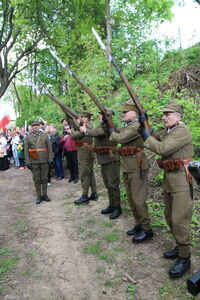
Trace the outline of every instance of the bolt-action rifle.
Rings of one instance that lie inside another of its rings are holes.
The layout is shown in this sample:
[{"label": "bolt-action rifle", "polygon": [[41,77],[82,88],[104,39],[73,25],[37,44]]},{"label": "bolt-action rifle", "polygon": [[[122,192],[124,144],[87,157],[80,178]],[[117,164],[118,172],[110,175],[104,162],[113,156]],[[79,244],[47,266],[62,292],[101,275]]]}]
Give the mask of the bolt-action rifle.
[{"label": "bolt-action rifle", "polygon": [[150,130],[150,126],[148,122],[147,117],[141,105],[130,84],[126,76],[119,67],[116,63],[115,60],[111,54],[102,41],[100,37],[94,28],[92,28],[92,31],[98,42],[100,46],[108,57],[109,61],[112,63],[120,77],[124,83],[127,89],[139,112],[140,118],[140,119],[144,125],[144,127],[148,130]]},{"label": "bolt-action rifle", "polygon": [[108,127],[108,128],[112,128],[115,127],[115,126],[109,115],[106,110],[106,109],[98,99],[96,96],[84,82],[71,70],[67,64],[63,63],[59,57],[57,55],[55,51],[51,50],[50,51],[50,52],[52,55],[63,68],[79,83],[84,90],[91,98],[104,116],[104,119]]},{"label": "bolt-action rifle", "polygon": [[194,178],[195,178],[198,185],[200,185],[200,162],[198,161],[191,161],[190,163],[189,161],[188,167],[189,171]]},{"label": "bolt-action rifle", "polygon": [[32,86],[40,91],[40,93],[41,93],[52,99],[55,103],[59,105],[64,112],[67,118],[68,123],[74,128],[77,129],[79,128],[79,125],[77,121],[75,120],[79,118],[78,114],[71,109],[66,105],[61,102],[47,87],[43,88],[35,86],[36,85],[31,84],[31,86]]}]

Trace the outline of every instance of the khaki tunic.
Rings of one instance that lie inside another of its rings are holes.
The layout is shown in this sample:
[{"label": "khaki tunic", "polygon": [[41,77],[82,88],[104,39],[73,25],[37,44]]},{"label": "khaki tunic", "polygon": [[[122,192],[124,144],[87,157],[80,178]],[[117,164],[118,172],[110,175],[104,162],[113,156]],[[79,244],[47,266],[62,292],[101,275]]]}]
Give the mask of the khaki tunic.
[{"label": "khaki tunic", "polygon": [[[37,196],[46,195],[47,193],[48,171],[49,169],[48,162],[53,161],[53,158],[52,147],[48,137],[45,133],[44,133],[40,131],[36,133],[34,133],[34,132],[27,136],[26,135],[25,142],[25,158],[26,164],[32,164],[32,168],[33,179],[35,186]],[[47,148],[47,151],[44,151],[38,152],[38,159],[36,160],[32,158],[29,154],[29,149],[38,149],[41,148]]]},{"label": "khaki tunic", "polygon": [[[164,171],[163,187],[164,191],[165,213],[166,220],[171,232],[176,240],[180,257],[189,257],[189,251],[190,237],[189,230],[192,214],[193,203],[190,195],[189,186],[186,178],[186,174],[183,167],[179,169],[171,171]],[[169,130],[165,129],[160,135],[160,142],[151,136],[147,138],[144,144],[146,147],[158,154],[160,154],[163,160],[168,160],[177,158],[182,159],[192,158],[193,154],[192,138],[189,129],[181,122]]]},{"label": "khaki tunic", "polygon": [[[120,191],[119,187],[120,181],[120,158],[118,153],[117,150],[113,150],[112,152],[113,156],[111,161],[111,156],[107,153],[96,153],[97,161],[101,166],[101,172],[105,187],[106,187],[108,193],[109,201],[109,205],[115,207],[119,207],[121,203],[120,200]],[[94,137],[94,145],[95,147],[99,147],[108,146],[115,147],[117,146],[116,142],[113,142],[109,140],[109,133],[106,125],[102,124],[102,125],[94,129],[90,129],[86,131],[86,136],[90,136]]]},{"label": "khaki tunic", "polygon": [[[79,172],[79,176],[81,181],[82,189],[82,195],[84,196],[88,196],[89,188],[90,187],[91,187],[91,191],[92,193],[96,192],[96,183],[94,174],[93,167],[95,156],[93,152],[91,151],[92,145],[87,145],[85,146],[78,146],[78,156]],[[72,129],[71,135],[73,139],[79,141],[77,142],[93,143],[93,138],[91,137],[85,136],[85,134],[80,132],[80,131]]]},{"label": "khaki tunic", "polygon": [[[148,191],[148,164],[146,156],[144,152],[142,152],[142,170],[138,165],[137,158],[137,154],[125,156],[122,156],[121,163],[122,170],[123,174],[123,179],[126,190],[128,201],[137,225],[141,225],[144,230],[150,229],[150,219],[148,213],[146,202],[147,195]],[[139,124],[137,119],[133,120],[124,126],[126,127],[120,129],[120,132],[113,132],[110,137],[110,141],[113,141],[117,143],[121,143],[122,146],[135,146],[143,149],[143,141],[138,132]]]}]

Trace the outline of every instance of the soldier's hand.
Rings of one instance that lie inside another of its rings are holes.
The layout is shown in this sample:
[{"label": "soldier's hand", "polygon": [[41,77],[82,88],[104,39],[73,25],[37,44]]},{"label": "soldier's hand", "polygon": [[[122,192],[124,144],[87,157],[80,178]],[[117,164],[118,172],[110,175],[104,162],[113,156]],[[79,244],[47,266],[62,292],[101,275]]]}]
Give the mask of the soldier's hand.
[{"label": "soldier's hand", "polygon": [[109,128],[109,132],[111,133],[116,131],[116,127],[115,126],[111,128]]},{"label": "soldier's hand", "polygon": [[142,125],[144,125],[144,122],[147,121],[148,121],[148,116],[146,112],[142,114],[140,112],[139,117],[139,123]]},{"label": "soldier's hand", "polygon": [[152,135],[153,131],[153,129],[147,129],[143,126],[141,126],[138,128],[138,132],[139,132],[141,136],[144,141],[150,136]]},{"label": "soldier's hand", "polygon": [[32,168],[32,164],[27,164],[27,168],[30,170],[34,169]]}]

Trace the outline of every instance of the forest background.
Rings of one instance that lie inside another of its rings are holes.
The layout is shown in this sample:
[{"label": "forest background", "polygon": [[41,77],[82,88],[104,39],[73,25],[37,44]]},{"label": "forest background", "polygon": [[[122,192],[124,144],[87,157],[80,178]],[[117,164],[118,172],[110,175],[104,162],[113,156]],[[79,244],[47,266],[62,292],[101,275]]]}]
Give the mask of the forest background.
[{"label": "forest background", "polygon": [[114,0],[86,0],[54,0],[50,1],[44,0],[0,0],[0,11],[1,30],[0,39],[0,97],[5,96],[8,89],[14,95],[15,103],[15,109],[18,113],[17,126],[23,126],[25,121],[30,122],[41,117],[61,129],[61,121],[65,116],[64,112],[49,98],[30,85],[42,86],[46,85],[62,102],[72,108],[78,113],[84,110],[92,112],[94,116],[94,123],[99,111],[90,98],[77,83],[55,60],[49,52],[49,48],[55,49],[60,57],[90,88],[105,106],[110,107],[116,112],[115,119],[116,124],[120,126],[120,108],[123,102],[129,98],[128,92],[120,78],[97,43],[91,31],[92,26],[97,30],[109,48],[115,58],[117,63],[126,75],[149,117],[150,122],[156,131],[162,127],[160,108],[171,99],[183,104],[185,110],[184,121],[191,129],[194,141],[196,158],[200,157],[200,112],[199,108],[200,96],[200,42],[187,49],[172,50],[173,40],[158,41],[153,39],[149,40],[149,35],[155,26],[172,17],[171,9],[175,1],[170,0]]}]

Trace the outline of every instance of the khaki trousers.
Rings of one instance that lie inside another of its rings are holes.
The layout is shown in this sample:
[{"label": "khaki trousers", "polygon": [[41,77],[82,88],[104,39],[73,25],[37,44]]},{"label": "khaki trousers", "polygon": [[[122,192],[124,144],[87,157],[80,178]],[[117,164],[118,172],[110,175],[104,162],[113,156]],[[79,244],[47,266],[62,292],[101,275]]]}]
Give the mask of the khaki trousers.
[{"label": "khaki trousers", "polygon": [[82,195],[87,196],[88,196],[89,188],[90,187],[91,187],[91,191],[92,193],[96,192],[96,183],[93,169],[94,159],[83,159],[81,158],[79,162],[79,174],[81,182],[82,188]]},{"label": "khaki trousers", "polygon": [[148,214],[148,210],[146,202],[148,191],[148,170],[143,170],[142,173],[142,180],[139,172],[123,173],[123,178],[124,184],[126,189],[127,197],[133,216],[134,216],[136,225],[141,225],[144,230],[146,230],[150,229],[150,219]]},{"label": "khaki trousers", "polygon": [[32,171],[33,179],[35,186],[36,192],[38,197],[42,195],[46,195],[47,194],[47,190],[48,174],[49,168],[48,163],[44,163],[40,164],[32,164]]},{"label": "khaki trousers", "polygon": [[119,187],[120,179],[120,161],[116,161],[105,164],[102,164],[101,167],[101,172],[104,184],[107,190],[109,199],[109,205],[114,207],[118,207],[121,205],[120,196],[120,191]]},{"label": "khaki trousers", "polygon": [[191,198],[189,190],[188,191],[172,193],[167,193],[164,191],[165,216],[165,218],[171,232],[175,239],[178,247],[178,252],[180,257],[188,257],[190,254],[190,238],[189,229],[191,221],[192,215],[193,206],[193,202]]}]

